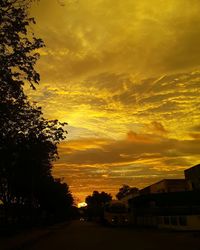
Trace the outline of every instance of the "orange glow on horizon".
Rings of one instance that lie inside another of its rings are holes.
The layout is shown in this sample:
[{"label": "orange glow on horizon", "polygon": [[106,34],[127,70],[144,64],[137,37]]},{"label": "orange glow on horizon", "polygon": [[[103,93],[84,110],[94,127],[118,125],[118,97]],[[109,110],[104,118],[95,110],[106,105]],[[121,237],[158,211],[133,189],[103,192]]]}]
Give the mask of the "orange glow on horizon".
[{"label": "orange glow on horizon", "polygon": [[78,203],[78,208],[85,207],[87,206],[87,203],[83,202],[79,202],[81,203]]}]

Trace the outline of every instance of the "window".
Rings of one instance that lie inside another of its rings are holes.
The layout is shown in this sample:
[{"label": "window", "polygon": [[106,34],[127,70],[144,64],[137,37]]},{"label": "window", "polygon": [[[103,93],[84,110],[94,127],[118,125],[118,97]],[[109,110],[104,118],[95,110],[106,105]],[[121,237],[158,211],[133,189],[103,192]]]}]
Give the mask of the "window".
[{"label": "window", "polygon": [[185,216],[180,216],[179,219],[179,224],[183,226],[186,226],[187,224],[187,217]]},{"label": "window", "polygon": [[158,224],[163,224],[163,219],[160,215],[157,220]]},{"label": "window", "polygon": [[169,225],[170,224],[169,221],[169,217],[166,217],[165,215],[164,220],[164,224]]},{"label": "window", "polygon": [[177,217],[176,216],[172,216],[171,219],[171,224],[173,225],[177,225],[178,224]]}]

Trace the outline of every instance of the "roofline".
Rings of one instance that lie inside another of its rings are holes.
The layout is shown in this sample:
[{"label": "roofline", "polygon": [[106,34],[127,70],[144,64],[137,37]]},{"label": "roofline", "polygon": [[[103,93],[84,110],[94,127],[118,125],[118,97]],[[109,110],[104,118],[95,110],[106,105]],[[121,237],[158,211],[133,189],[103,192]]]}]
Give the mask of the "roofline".
[{"label": "roofline", "polygon": [[182,179],[178,178],[180,179],[163,179],[150,185],[143,188],[139,190],[139,191],[149,187],[155,184],[157,184],[164,181],[177,181],[181,180],[182,181],[186,181],[183,177]]},{"label": "roofline", "polygon": [[200,168],[200,164],[196,164],[198,165],[195,165],[189,168],[184,170],[184,172],[189,171],[195,168]]}]

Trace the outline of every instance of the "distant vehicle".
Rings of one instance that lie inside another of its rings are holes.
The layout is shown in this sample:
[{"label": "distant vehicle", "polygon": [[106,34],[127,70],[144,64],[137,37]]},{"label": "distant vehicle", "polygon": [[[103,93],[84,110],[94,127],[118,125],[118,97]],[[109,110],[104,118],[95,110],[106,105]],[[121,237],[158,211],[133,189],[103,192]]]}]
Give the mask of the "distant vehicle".
[{"label": "distant vehicle", "polygon": [[106,224],[114,226],[122,226],[129,225],[130,222],[128,208],[125,204],[119,201],[115,200],[113,200],[105,205],[104,210],[104,220]]}]

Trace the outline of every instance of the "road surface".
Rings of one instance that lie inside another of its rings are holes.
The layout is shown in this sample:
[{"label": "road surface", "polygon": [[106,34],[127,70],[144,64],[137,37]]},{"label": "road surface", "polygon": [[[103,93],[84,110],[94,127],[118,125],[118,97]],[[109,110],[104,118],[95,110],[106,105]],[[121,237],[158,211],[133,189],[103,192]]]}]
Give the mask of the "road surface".
[{"label": "road surface", "polygon": [[100,225],[93,223],[81,221],[74,221],[69,225],[63,226],[65,227],[56,228],[49,234],[36,242],[32,246],[26,247],[26,250],[88,250],[124,250],[128,249],[137,250],[200,250],[200,233],[182,232],[158,231],[160,230],[144,229],[120,228],[114,228],[104,227]]}]

